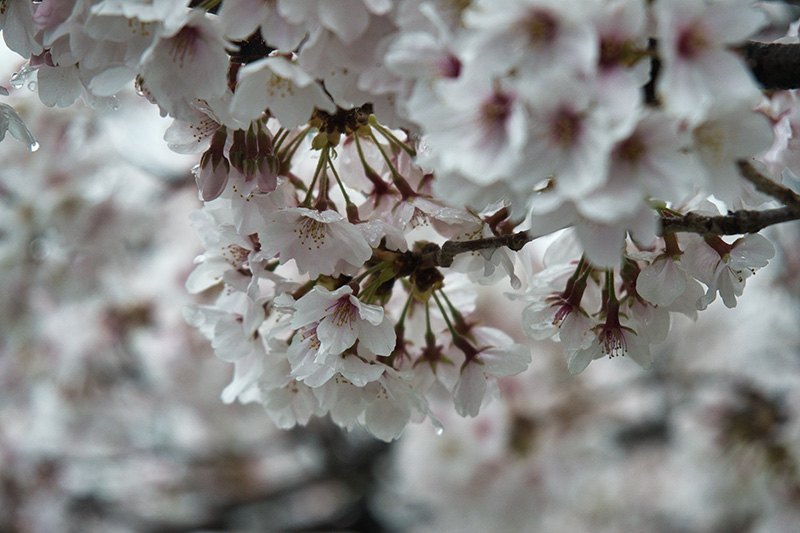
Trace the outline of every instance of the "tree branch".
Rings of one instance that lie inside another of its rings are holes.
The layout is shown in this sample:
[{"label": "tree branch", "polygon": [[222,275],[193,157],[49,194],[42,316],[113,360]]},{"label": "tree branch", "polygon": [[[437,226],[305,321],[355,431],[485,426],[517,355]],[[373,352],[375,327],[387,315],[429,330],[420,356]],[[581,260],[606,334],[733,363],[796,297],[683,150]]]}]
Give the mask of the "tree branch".
[{"label": "tree branch", "polygon": [[[760,191],[782,202],[787,207],[763,210],[742,210],[731,212],[726,215],[704,215],[693,212],[688,213],[684,216],[662,216],[661,221],[661,234],[685,232],[707,235],[733,235],[755,233],[766,227],[776,224],[800,219],[800,195],[788,188],[772,180],[760,172],[748,160],[741,160],[737,163],[743,178],[750,182]],[[432,243],[427,245],[423,251],[418,254],[415,262],[418,268],[425,269],[451,266],[456,256],[463,253],[506,247],[514,251],[518,251],[534,238],[528,231],[522,231],[512,234],[465,241],[447,241],[441,247]]]},{"label": "tree branch", "polygon": [[534,238],[527,231],[523,231],[514,234],[466,241],[447,241],[439,248],[429,252],[430,255],[429,259],[435,266],[442,267],[450,267],[456,255],[467,252],[485,250],[498,248],[504,246],[514,251],[518,251]]},{"label": "tree branch", "polygon": [[707,235],[730,235],[755,233],[766,227],[780,223],[800,219],[800,209],[796,207],[785,207],[759,211],[743,210],[732,212],[726,215],[711,216],[703,215],[691,212],[682,217],[666,217],[661,219],[662,233],[689,232]]},{"label": "tree branch", "polygon": [[745,160],[739,160],[737,164],[743,177],[750,182],[760,191],[776,199],[788,207],[800,208],[800,196],[792,190],[774,181],[762,174],[749,162]]},{"label": "tree branch", "polygon": [[749,42],[737,48],[739,52],[748,64],[758,82],[764,89],[773,90],[793,89],[800,88],[800,44],[789,44]]}]

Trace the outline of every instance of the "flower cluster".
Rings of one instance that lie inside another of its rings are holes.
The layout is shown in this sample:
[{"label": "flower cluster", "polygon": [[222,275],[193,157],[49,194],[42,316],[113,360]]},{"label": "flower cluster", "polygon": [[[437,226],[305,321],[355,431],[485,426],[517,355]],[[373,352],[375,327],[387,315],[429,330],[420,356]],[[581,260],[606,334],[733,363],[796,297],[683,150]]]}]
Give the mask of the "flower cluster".
[{"label": "flower cluster", "polygon": [[[234,379],[222,394],[225,401],[260,402],[279,426],[290,427],[327,414],[342,427],[361,425],[380,439],[396,438],[409,421],[433,417],[427,398],[445,394],[460,415],[474,416],[497,391],[498,379],[525,371],[532,355],[507,332],[481,324],[475,284],[493,284],[507,278],[514,289],[521,288],[515,254],[531,239],[569,227],[539,273],[525,264],[528,306],[522,316],[523,330],[533,338],[561,338],[570,372],[580,372],[597,357],[626,355],[647,369],[653,363],[650,348],[667,337],[672,311],[693,317],[719,295],[727,307],[734,307],[748,277],[775,255],[770,242],[757,234],[726,240],[712,232],[659,235],[659,222],[701,209],[758,207],[770,201],[739,176],[744,167],[761,176],[760,155],[773,173],[789,166],[788,143],[773,145],[773,125],[782,124],[734,47],[755,35],[767,19],[749,0],[479,0],[468,2],[408,0],[274,1],[206,0],[191,3],[102,0],[43,1],[7,0],[0,21],[8,46],[29,59],[11,85],[34,84],[45,105],[66,107],[81,98],[93,105],[118,106],[113,94],[129,83],[174,121],[165,138],[173,151],[202,154],[194,175],[204,207],[191,219],[206,248],[188,282],[190,292],[215,294],[213,302],[188,308],[185,318],[208,337],[218,357],[235,365]],[[15,136],[28,139],[9,113]]]}]

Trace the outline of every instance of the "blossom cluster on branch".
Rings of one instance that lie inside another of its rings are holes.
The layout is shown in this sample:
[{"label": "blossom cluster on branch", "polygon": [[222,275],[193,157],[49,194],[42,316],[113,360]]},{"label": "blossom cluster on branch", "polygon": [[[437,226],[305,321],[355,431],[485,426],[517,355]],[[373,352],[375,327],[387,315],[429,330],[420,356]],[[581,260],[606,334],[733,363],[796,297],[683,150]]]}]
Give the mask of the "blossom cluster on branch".
[{"label": "blossom cluster on branch", "polygon": [[[379,439],[393,440],[409,422],[427,417],[440,426],[427,404],[430,396],[448,397],[461,416],[474,416],[497,391],[497,379],[525,371],[532,355],[506,331],[480,324],[475,286],[508,282],[528,304],[521,316],[522,329],[533,339],[560,338],[570,372],[580,372],[598,357],[628,356],[646,369],[653,364],[650,347],[667,338],[673,312],[693,317],[717,298],[733,308],[748,278],[775,256],[773,245],[756,230],[800,215],[791,185],[799,173],[794,136],[798,106],[793,92],[763,94],[740,48],[767,23],[766,13],[747,0],[223,0],[193,2],[97,0],[4,0],[0,20],[8,46],[29,60],[10,85],[35,87],[44,105],[65,107],[80,99],[96,106],[118,107],[114,94],[130,84],[174,120],[164,139],[175,152],[202,154],[194,173],[203,207],[191,219],[205,247],[187,284],[190,292],[213,294],[213,302],[186,309],[186,320],[207,336],[218,357],[234,364],[234,379],[221,395],[224,401],[260,402],[278,425],[286,428],[326,414],[346,429],[360,424]],[[17,114],[3,108],[5,129],[34,149],[38,145]],[[540,266],[524,251],[527,242],[558,232]]]}]

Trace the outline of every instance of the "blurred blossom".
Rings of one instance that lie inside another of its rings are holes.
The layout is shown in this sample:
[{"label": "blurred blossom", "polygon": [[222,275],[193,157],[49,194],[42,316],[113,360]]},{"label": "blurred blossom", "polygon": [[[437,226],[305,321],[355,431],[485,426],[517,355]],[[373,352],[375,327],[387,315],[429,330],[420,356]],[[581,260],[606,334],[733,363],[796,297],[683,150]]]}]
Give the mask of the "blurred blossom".
[{"label": "blurred blossom", "polygon": [[688,222],[731,210],[775,207],[759,180],[798,189],[798,100],[794,91],[762,91],[738,47],[750,40],[797,42],[797,13],[744,0],[208,0],[0,0],[0,26],[7,47],[0,58],[0,141],[0,175],[0,531],[446,531],[792,532],[800,521],[799,255],[794,225],[722,238],[710,223],[672,234],[666,221]]}]

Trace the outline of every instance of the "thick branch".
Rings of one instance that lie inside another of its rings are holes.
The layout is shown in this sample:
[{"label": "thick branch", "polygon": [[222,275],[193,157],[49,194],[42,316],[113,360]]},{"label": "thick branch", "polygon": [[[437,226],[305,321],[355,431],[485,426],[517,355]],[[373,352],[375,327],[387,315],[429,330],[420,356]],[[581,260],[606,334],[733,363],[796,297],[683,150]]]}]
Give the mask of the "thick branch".
[{"label": "thick branch", "polygon": [[800,208],[794,207],[781,208],[759,211],[741,210],[718,216],[707,216],[691,212],[682,217],[676,217],[662,218],[662,233],[687,232],[709,235],[730,235],[755,233],[766,227],[780,223],[800,219]]},{"label": "thick branch", "polygon": [[[661,234],[685,232],[707,235],[734,235],[755,233],[769,226],[789,221],[800,220],[800,204],[791,206],[760,211],[744,210],[732,212],[726,215],[708,216],[691,212],[682,217],[662,217],[661,222]],[[456,256],[462,253],[499,248],[504,246],[517,252],[534,238],[527,232],[519,232],[511,235],[464,241],[447,241],[440,247],[431,247],[420,255],[420,264],[425,268],[450,267]]]},{"label": "thick branch", "polygon": [[[661,233],[691,232],[706,235],[733,235],[755,233],[766,227],[787,221],[800,220],[800,195],[759,172],[749,161],[739,160],[738,164],[742,177],[753,184],[758,190],[782,202],[786,207],[759,211],[745,210],[731,212],[726,215],[709,216],[691,212],[683,216],[666,216],[661,218]],[[441,247],[431,244],[419,255],[417,265],[422,269],[452,266],[455,256],[463,253],[506,247],[514,251],[518,251],[534,238],[526,230],[515,234],[465,241],[447,241]]]},{"label": "thick branch", "polygon": [[425,268],[432,267],[447,267],[451,266],[455,257],[462,253],[484,250],[489,250],[505,246],[514,251],[518,251],[534,238],[527,231],[523,231],[513,234],[487,238],[464,241],[447,241],[440,247],[433,248],[425,251],[420,258],[420,262]]},{"label": "thick branch", "polygon": [[738,48],[760,85],[765,89],[776,90],[800,88],[800,44],[769,44],[754,42],[750,42]]}]

